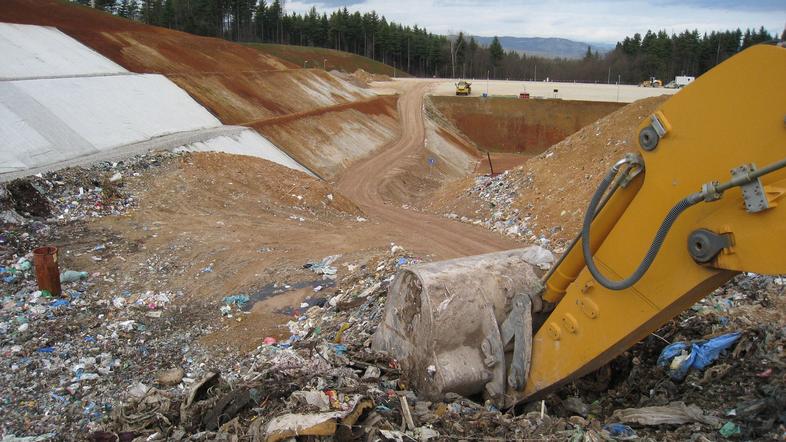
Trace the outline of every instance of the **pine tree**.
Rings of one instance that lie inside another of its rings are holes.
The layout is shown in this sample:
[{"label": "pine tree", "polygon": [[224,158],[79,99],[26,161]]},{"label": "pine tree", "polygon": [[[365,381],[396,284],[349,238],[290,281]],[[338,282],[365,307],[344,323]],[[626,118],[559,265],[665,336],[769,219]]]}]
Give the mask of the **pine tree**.
[{"label": "pine tree", "polygon": [[584,58],[585,61],[591,60],[593,58],[593,54],[591,48],[592,47],[588,45],[587,48]]},{"label": "pine tree", "polygon": [[489,51],[490,59],[491,66],[494,71],[494,78],[496,78],[496,69],[499,65],[503,58],[504,52],[500,42],[497,36],[495,36],[492,41],[489,47]]},{"label": "pine tree", "polygon": [[95,8],[108,12],[113,12],[117,9],[116,0],[95,0]]},{"label": "pine tree", "polygon": [[164,2],[161,21],[161,25],[166,27],[173,28],[177,28],[175,7],[174,2],[176,0],[165,0]]},{"label": "pine tree", "polygon": [[117,15],[121,17],[128,18],[129,18],[129,0],[122,0],[120,4],[117,9]]}]

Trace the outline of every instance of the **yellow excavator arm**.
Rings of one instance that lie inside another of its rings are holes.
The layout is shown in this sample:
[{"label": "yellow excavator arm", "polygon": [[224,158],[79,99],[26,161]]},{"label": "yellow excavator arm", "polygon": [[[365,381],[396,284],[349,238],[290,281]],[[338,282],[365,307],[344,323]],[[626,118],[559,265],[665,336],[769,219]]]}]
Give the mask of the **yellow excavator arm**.
[{"label": "yellow excavator arm", "polygon": [[[619,171],[636,175],[613,195],[591,223],[589,247],[592,258],[602,277],[615,282],[633,274],[651,246],[651,241],[674,205],[690,195],[699,200],[679,213],[647,271],[631,287],[616,289],[606,287],[589,271],[580,238],[548,277],[543,299],[557,305],[533,338],[531,370],[524,391],[509,391],[509,403],[533,397],[599,368],[741,271],[769,274],[786,274],[786,207],[777,206],[786,188],[786,169],[782,169],[786,151],[786,48],[759,44],[739,54],[705,74],[671,98],[640,128],[640,169],[631,158]],[[736,185],[721,193],[718,186],[729,181]],[[769,166],[774,170],[755,178],[755,174]]]},{"label": "yellow excavator arm", "polygon": [[503,407],[538,398],[565,383],[596,370],[742,271],[769,274],[786,274],[786,205],[779,206],[786,184],[786,48],[760,45],[745,50],[708,72],[673,96],[639,128],[640,151],[626,156],[612,168],[589,203],[580,237],[541,282],[532,267],[543,263],[537,250],[522,249],[432,263],[401,270],[391,284],[383,320],[374,336],[372,346],[397,358],[416,391],[434,401],[446,393],[478,394]]}]

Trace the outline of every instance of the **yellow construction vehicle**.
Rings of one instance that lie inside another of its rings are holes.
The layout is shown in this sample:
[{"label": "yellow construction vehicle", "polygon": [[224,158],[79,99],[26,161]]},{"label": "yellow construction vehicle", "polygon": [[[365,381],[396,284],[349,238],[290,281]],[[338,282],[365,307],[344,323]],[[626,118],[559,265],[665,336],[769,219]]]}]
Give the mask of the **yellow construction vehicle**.
[{"label": "yellow construction vehicle", "polygon": [[651,87],[658,88],[663,86],[663,84],[661,80],[657,79],[654,77],[650,77],[649,79],[644,81],[639,84],[640,87]]},{"label": "yellow construction vehicle", "polygon": [[461,80],[456,83],[455,82],[456,91],[456,95],[458,96],[463,95],[467,96],[471,95],[471,83],[468,82],[464,80]]},{"label": "yellow construction vehicle", "polygon": [[536,276],[537,249],[523,249],[414,266],[400,271],[391,284],[384,316],[371,345],[396,357],[418,394],[436,401],[449,391],[466,395],[481,394],[501,408],[536,399],[560,386],[601,367],[740,272],[776,275],[786,273],[786,206],[779,205],[786,188],[786,84],[782,80],[786,67],[786,48],[759,44],[742,52],[708,72],[663,104],[639,129],[639,150],[622,158],[613,166],[588,204],[581,234],[561,259],[542,277]]}]

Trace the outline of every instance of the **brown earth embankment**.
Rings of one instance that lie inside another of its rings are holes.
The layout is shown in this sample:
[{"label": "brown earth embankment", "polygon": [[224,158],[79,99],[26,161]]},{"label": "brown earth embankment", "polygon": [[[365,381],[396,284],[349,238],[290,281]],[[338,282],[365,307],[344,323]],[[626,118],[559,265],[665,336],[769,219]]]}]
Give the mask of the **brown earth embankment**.
[{"label": "brown earth embankment", "polygon": [[493,153],[520,154],[530,156],[538,154],[584,127],[620,108],[623,104],[615,103],[563,100],[533,100],[502,97],[479,98],[434,96],[431,99],[441,113],[478,145],[481,150]]}]

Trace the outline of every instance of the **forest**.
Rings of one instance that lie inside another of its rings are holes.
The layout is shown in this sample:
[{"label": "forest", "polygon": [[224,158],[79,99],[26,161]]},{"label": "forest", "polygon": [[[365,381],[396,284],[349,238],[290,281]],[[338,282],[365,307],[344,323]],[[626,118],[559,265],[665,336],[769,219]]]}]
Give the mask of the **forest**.
[{"label": "forest", "polygon": [[[588,50],[582,59],[569,59],[537,57],[503,49],[496,37],[488,47],[478,45],[474,38],[461,32],[450,36],[434,34],[424,28],[391,22],[374,12],[350,12],[346,7],[326,13],[313,8],[306,14],[287,13],[284,1],[246,0],[92,0],[75,0],[125,18],[205,36],[211,36],[239,42],[261,42],[323,47],[350,52],[368,57],[420,77],[486,78],[520,80],[540,80],[636,84],[651,77],[668,81],[679,75],[698,76],[738,52],[752,45],[779,38],[765,29],[721,30],[705,33],[689,29],[677,34],[658,30],[630,36],[617,43],[612,51],[602,54]],[[779,37],[786,40],[786,31]]]}]

